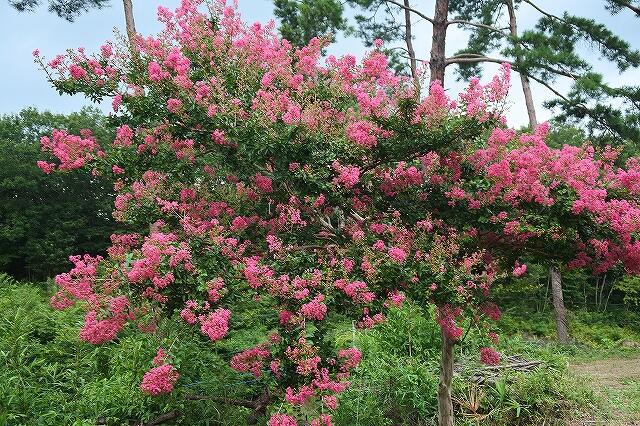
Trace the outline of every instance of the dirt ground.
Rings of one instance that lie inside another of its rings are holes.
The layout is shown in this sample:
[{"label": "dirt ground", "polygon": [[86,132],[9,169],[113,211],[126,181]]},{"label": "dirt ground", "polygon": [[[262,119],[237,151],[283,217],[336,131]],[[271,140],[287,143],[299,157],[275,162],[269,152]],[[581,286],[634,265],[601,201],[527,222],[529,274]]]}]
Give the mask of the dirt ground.
[{"label": "dirt ground", "polygon": [[606,412],[572,421],[569,426],[640,426],[640,357],[636,358],[615,358],[578,363],[569,365],[569,370],[579,378],[583,378],[592,386],[597,397],[602,399],[603,405],[607,408]]}]

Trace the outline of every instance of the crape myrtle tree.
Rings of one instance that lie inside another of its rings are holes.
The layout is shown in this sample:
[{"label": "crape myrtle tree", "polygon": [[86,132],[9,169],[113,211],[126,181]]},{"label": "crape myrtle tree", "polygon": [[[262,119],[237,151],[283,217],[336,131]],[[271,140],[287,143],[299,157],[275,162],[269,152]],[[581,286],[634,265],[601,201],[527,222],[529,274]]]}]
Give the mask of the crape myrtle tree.
[{"label": "crape myrtle tree", "polygon": [[[607,269],[621,264],[632,273],[640,269],[639,218],[640,164],[631,158],[627,170],[613,167],[616,151],[568,147],[553,150],[543,142],[549,126],[541,125],[531,134],[519,134],[502,125],[502,105],[509,83],[509,65],[486,86],[474,80],[456,102],[448,98],[439,84],[431,84],[428,95],[417,101],[413,82],[395,75],[378,46],[359,63],[353,56],[321,58],[322,42],[315,38],[299,49],[274,34],[273,25],[243,24],[234,8],[217,1],[210,16],[197,11],[202,2],[185,0],[174,13],[159,7],[159,18],[166,27],[157,37],[138,38],[135,57],[106,43],[95,56],[79,50],[49,61],[37,57],[54,85],[62,92],[85,94],[96,100],[111,97],[118,130],[113,142],[101,146],[88,130],[77,136],[59,130],[41,140],[49,158],[39,164],[45,172],[62,172],[84,167],[113,180],[116,193],[114,215],[128,232],[113,234],[108,257],[73,256],[74,269],[55,278],[60,290],[51,301],[60,310],[79,302],[87,311],[79,337],[95,345],[114,340],[124,328],[153,334],[167,323],[197,330],[215,351],[226,337],[243,332],[243,312],[257,305],[266,312],[264,340],[229,357],[229,366],[238,372],[253,375],[263,388],[252,400],[235,402],[253,408],[252,421],[267,413],[270,425],[329,425],[340,394],[363,354],[355,347],[336,348],[330,336],[333,317],[350,318],[365,329],[385,320],[385,312],[408,297],[423,305],[435,304],[442,333],[441,375],[438,393],[439,425],[453,425],[451,389],[455,345],[461,340],[464,320],[483,326],[488,344],[479,354],[483,363],[499,363],[499,354],[490,347],[492,321],[501,316],[490,296],[491,283],[502,274],[524,274],[521,257],[531,253],[570,261],[571,266]],[[139,387],[151,396],[174,392],[189,397],[188,388],[180,386],[180,361],[173,358],[169,338],[158,332],[159,349]]]}]

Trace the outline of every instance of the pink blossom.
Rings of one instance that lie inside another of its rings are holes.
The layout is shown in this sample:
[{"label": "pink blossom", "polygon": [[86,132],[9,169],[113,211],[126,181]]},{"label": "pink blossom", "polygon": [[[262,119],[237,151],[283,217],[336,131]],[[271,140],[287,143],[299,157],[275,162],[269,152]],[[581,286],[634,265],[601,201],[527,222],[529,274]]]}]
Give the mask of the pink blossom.
[{"label": "pink blossom", "polygon": [[257,188],[264,193],[271,193],[273,190],[272,183],[272,179],[266,176],[265,176],[258,173],[255,175],[255,183]]},{"label": "pink blossom", "polygon": [[490,347],[484,347],[480,349],[480,360],[483,364],[490,365],[496,365],[500,363],[501,358],[499,353],[494,349]]},{"label": "pink blossom", "polygon": [[175,382],[179,379],[179,374],[173,366],[169,364],[164,364],[151,369],[144,374],[140,387],[143,393],[155,396],[172,392]]},{"label": "pink blossom", "polygon": [[263,346],[258,346],[253,348],[247,349],[233,356],[230,362],[230,366],[235,370],[241,372],[251,372],[255,378],[261,377],[265,362],[270,355],[269,351]]},{"label": "pink blossom", "polygon": [[118,95],[115,95],[112,101],[112,108],[114,112],[118,112],[119,109],[122,103],[123,98],[121,94],[116,94]]},{"label": "pink blossom", "polygon": [[367,148],[373,148],[377,143],[377,133],[381,132],[376,126],[369,122],[363,120],[349,123],[346,132],[349,139],[358,145]]},{"label": "pink blossom", "polygon": [[49,174],[53,171],[55,170],[56,166],[54,163],[48,163],[44,161],[37,161],[37,165],[45,174]]},{"label": "pink blossom", "polygon": [[118,316],[102,319],[101,320],[97,319],[97,311],[90,311],[86,314],[84,324],[80,332],[80,338],[92,344],[97,345],[114,339],[119,331],[124,327],[124,319],[122,316]]},{"label": "pink blossom", "polygon": [[213,341],[218,341],[225,337],[228,331],[228,323],[231,313],[229,310],[223,308],[219,308],[212,312],[209,312],[207,316],[201,315],[199,318],[202,333],[208,336]]},{"label": "pink blossom", "polygon": [[[320,416],[316,418],[311,421],[310,426],[332,426],[331,416],[327,414],[321,414]],[[335,397],[329,396],[327,397],[330,400],[328,401],[332,401]],[[330,408],[330,403],[331,405],[334,403],[330,402],[328,405],[325,401],[325,405]],[[337,405],[337,401],[336,399],[336,403]],[[325,399],[324,397],[323,400]]]},{"label": "pink blossom", "polygon": [[168,100],[167,101],[167,108],[170,112],[174,113],[178,113],[182,107],[182,101],[179,99],[172,98]]},{"label": "pink blossom", "polygon": [[290,387],[286,388],[285,399],[293,405],[303,405],[314,396],[315,392],[312,386],[304,385],[299,388],[297,392]]},{"label": "pink blossom", "polygon": [[351,188],[356,185],[359,181],[360,175],[360,168],[353,166],[342,166],[339,162],[335,161],[332,166],[339,174],[335,182],[342,185],[346,188]]},{"label": "pink blossom", "polygon": [[300,311],[305,317],[316,320],[320,321],[324,318],[327,312],[327,306],[323,302],[325,298],[323,294],[318,294],[314,299],[307,303],[301,306]]},{"label": "pink blossom", "polygon": [[361,351],[354,347],[350,348],[344,349],[338,351],[338,356],[341,360],[341,369],[344,371],[349,371],[357,367],[362,359],[362,355]]},{"label": "pink blossom", "polygon": [[299,426],[295,418],[291,416],[284,414],[278,414],[276,413],[271,416],[268,423],[268,426]]},{"label": "pink blossom", "polygon": [[87,76],[87,71],[83,68],[80,66],[76,64],[72,64],[69,68],[70,73],[73,79],[79,79],[83,78]]},{"label": "pink blossom", "polygon": [[461,312],[460,308],[451,308],[448,304],[438,309],[437,320],[444,334],[450,339],[455,341],[460,339],[462,337],[463,329],[457,325],[456,319],[461,316]]},{"label": "pink blossom", "polygon": [[408,256],[406,252],[400,248],[396,247],[390,247],[388,250],[388,254],[390,258],[394,261],[398,263],[404,263]]},{"label": "pink blossom", "polygon": [[494,321],[499,321],[501,317],[502,314],[498,306],[494,303],[489,302],[484,304],[483,304],[480,309],[481,312]]},{"label": "pink blossom", "polygon": [[514,268],[512,272],[513,276],[518,277],[519,277],[525,274],[527,269],[527,265],[525,264],[519,264],[519,262],[516,262],[514,266]]}]

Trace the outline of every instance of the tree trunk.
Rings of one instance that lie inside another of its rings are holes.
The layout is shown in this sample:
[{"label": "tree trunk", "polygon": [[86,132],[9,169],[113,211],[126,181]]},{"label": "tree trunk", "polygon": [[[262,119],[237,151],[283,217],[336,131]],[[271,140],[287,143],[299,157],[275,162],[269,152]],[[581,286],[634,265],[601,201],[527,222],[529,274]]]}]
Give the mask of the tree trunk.
[{"label": "tree trunk", "polygon": [[[534,129],[537,125],[537,118],[531,90],[530,82],[528,76],[521,72],[520,74],[521,83],[525,99],[525,103],[528,115],[530,128]],[[507,10],[508,8],[510,33],[514,38],[518,38],[517,22],[513,0],[506,0]],[[520,62],[521,57],[517,56],[516,59],[516,63]]]},{"label": "tree trunk", "polygon": [[569,338],[566,315],[566,310],[563,299],[562,284],[561,274],[557,268],[553,266],[550,266],[549,271],[551,277],[552,293],[552,297],[556,322],[556,329],[559,342],[564,344],[569,343]]},{"label": "tree trunk", "polygon": [[434,17],[432,42],[430,58],[430,84],[437,80],[444,84],[446,61],[446,37],[448,22],[448,12],[449,0],[436,0]]},{"label": "tree trunk", "polygon": [[454,426],[453,407],[451,393],[451,389],[453,374],[454,358],[453,354],[454,342],[442,331],[442,350],[438,391],[438,426]]},{"label": "tree trunk", "polygon": [[135,42],[136,32],[133,10],[132,0],[123,0],[124,12],[125,16],[126,30],[128,38],[132,52],[136,50]]},{"label": "tree trunk", "polygon": [[412,24],[411,19],[410,4],[409,0],[404,0],[404,5],[407,7],[404,9],[405,25],[405,41],[409,58],[409,62],[410,66],[411,74],[416,92],[416,98],[419,99],[420,97],[420,84],[418,76],[417,67],[417,62],[412,40]]},{"label": "tree trunk", "polygon": [[533,101],[532,95],[529,78],[524,74],[520,73],[521,82],[524,94],[525,100],[529,121],[529,124],[532,130],[537,126],[537,118],[535,109],[535,105]]}]

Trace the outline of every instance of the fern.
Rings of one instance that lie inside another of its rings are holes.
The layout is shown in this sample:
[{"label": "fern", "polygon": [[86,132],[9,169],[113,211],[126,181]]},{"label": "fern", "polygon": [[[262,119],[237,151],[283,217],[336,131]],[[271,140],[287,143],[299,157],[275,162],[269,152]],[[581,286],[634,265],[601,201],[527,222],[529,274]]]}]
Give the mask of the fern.
[{"label": "fern", "polygon": [[18,284],[18,281],[14,278],[6,273],[0,272],[0,287],[6,287]]}]

